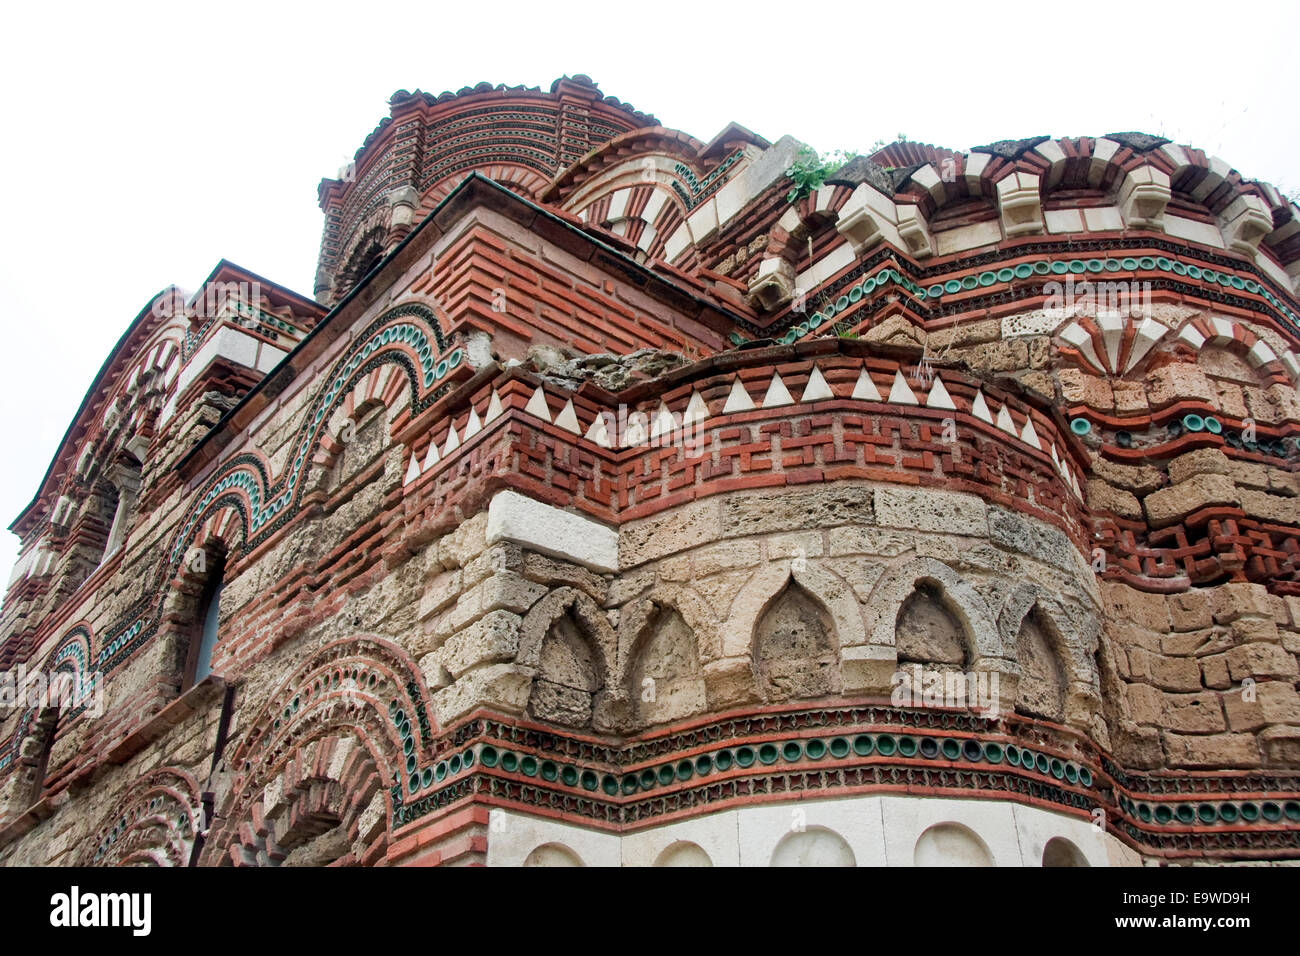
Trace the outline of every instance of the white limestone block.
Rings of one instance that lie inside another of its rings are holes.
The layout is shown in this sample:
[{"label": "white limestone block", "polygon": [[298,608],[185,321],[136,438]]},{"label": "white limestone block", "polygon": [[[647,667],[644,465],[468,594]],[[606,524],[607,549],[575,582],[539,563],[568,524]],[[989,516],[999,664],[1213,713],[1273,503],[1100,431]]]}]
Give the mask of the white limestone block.
[{"label": "white limestone block", "polygon": [[580,564],[598,573],[612,573],[618,570],[618,531],[589,518],[538,502],[513,490],[505,490],[498,493],[489,504],[486,543],[490,545],[502,541],[510,541],[541,553]]}]

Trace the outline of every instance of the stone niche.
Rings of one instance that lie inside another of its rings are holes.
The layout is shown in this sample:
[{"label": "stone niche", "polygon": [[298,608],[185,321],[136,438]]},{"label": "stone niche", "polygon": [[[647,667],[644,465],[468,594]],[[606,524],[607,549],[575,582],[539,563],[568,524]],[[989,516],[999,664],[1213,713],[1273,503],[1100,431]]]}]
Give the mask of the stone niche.
[{"label": "stone niche", "polygon": [[630,671],[628,693],[632,702],[633,722],[636,727],[646,727],[663,723],[703,711],[707,703],[705,686],[698,653],[696,635],[674,607],[657,609],[638,639]]},{"label": "stone niche", "polygon": [[1044,615],[1035,605],[1024,618],[1016,639],[1016,653],[1019,670],[1016,711],[1031,716],[1039,717],[1056,722],[1063,722],[1065,715],[1065,678],[1057,648],[1061,646]]},{"label": "stone niche", "polygon": [[755,638],[755,669],[761,694],[765,699],[774,701],[825,696],[839,691],[840,683],[837,665],[838,645],[831,616],[822,605],[792,579],[766,608],[758,621]]},{"label": "stone niche", "polygon": [[528,703],[528,712],[536,718],[571,727],[587,727],[591,725],[597,695],[603,690],[603,676],[597,659],[580,623],[568,611],[552,623],[540,647],[538,669]]},{"label": "stone niche", "polygon": [[937,585],[924,581],[918,583],[913,593],[903,603],[897,616],[895,640],[899,664],[910,663],[949,665],[965,668],[969,663],[968,644],[964,628],[947,606]]}]

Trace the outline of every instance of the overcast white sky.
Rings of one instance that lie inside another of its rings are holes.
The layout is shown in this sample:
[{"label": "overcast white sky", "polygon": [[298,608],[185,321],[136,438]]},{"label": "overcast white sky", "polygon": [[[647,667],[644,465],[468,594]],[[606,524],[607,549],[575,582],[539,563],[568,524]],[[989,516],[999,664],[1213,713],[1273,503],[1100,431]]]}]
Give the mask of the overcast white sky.
[{"label": "overcast white sky", "polygon": [[[322,220],[315,185],[344,165],[387,111],[386,100],[398,88],[440,92],[486,82],[548,87],[561,74],[586,73],[607,93],[705,141],[733,119],[773,141],[787,132],[822,150],[861,148],[899,134],[959,150],[999,139],[1144,130],[1216,152],[1245,175],[1300,189],[1294,60],[1300,5],[1292,2],[1023,4],[695,4],[417,3],[263,3],[185,4],[10,4],[0,45],[0,174],[5,212],[0,237],[0,416],[5,441],[0,485],[0,527],[6,526],[30,500],[89,384],[118,336],[154,293],[171,282],[192,291],[222,256],[310,297]],[[7,581],[18,539],[0,535],[0,585]]]}]

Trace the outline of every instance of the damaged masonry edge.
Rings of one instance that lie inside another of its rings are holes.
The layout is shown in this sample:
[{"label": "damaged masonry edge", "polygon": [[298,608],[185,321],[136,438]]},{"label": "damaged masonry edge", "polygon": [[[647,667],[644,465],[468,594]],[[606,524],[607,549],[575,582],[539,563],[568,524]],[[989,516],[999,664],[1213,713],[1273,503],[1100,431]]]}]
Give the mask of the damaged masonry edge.
[{"label": "damaged masonry edge", "polygon": [[503,541],[513,542],[549,556],[578,563],[597,573],[616,573],[619,565],[618,532],[601,523],[537,501],[513,490],[503,490],[493,497],[488,508],[486,543],[490,545]]}]

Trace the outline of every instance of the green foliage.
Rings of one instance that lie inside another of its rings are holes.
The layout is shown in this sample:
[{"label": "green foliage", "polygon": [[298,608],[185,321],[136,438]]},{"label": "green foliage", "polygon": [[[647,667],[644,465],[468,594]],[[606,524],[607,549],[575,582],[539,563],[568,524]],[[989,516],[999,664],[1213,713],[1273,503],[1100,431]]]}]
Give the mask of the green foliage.
[{"label": "green foliage", "polygon": [[803,146],[784,175],[792,180],[793,186],[787,194],[787,202],[794,203],[806,197],[824,184],[826,180],[847,161],[848,155],[845,151],[839,150],[829,153],[825,159],[819,158],[818,154],[809,147]]}]

